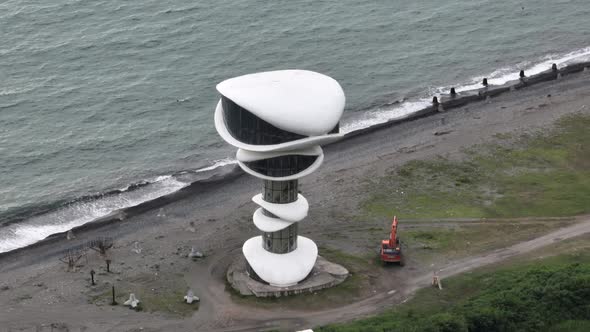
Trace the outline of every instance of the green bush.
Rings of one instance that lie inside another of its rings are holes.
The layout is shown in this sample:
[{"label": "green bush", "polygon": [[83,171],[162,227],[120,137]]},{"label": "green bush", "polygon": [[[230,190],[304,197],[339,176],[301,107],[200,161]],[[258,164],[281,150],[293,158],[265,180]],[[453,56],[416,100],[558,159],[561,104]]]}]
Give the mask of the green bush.
[{"label": "green bush", "polygon": [[468,331],[466,322],[463,316],[462,316],[447,312],[436,314],[430,317],[430,321],[429,326],[427,326],[425,330],[429,332],[466,332]]}]

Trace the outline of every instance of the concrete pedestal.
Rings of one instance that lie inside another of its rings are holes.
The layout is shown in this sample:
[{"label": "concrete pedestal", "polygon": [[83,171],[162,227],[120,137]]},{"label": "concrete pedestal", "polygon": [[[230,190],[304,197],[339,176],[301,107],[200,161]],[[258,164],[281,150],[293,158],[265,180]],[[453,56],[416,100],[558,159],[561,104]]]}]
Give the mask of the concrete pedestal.
[{"label": "concrete pedestal", "polygon": [[347,278],[349,274],[348,270],[340,265],[328,261],[321,256],[317,256],[316,262],[310,274],[303,280],[295,285],[284,287],[271,286],[271,285],[257,281],[249,277],[246,266],[246,262],[243,257],[239,257],[232,263],[228,269],[226,277],[231,286],[242,295],[247,296],[253,295],[257,297],[276,297],[294,295],[309,292],[309,293],[326,288],[332,287],[341,283]]}]

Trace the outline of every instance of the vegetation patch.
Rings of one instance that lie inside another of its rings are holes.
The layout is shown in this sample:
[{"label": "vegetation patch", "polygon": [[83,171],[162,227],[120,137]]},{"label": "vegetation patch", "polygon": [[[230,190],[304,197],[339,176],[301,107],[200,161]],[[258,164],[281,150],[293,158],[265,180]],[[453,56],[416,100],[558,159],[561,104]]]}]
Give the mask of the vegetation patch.
[{"label": "vegetation patch", "polygon": [[458,258],[481,253],[501,247],[505,247],[517,242],[526,241],[541,236],[549,229],[568,226],[573,221],[545,221],[521,223],[507,220],[476,224],[460,223],[450,227],[426,227],[403,229],[400,233],[403,247],[408,258],[419,261],[423,264],[427,264],[439,260],[441,255]]},{"label": "vegetation patch", "polygon": [[[129,293],[134,293],[140,301],[138,311],[157,312],[165,313],[177,316],[188,316],[200,308],[198,303],[189,304],[185,303],[184,298],[188,289],[186,283],[177,275],[162,275],[156,279],[153,275],[144,274],[136,277],[129,281],[120,281],[115,286],[117,305],[122,305],[129,297]],[[110,305],[112,301],[112,285],[108,283],[97,285],[93,290],[89,302],[101,306],[106,305]]]},{"label": "vegetation patch", "polygon": [[371,195],[362,205],[369,216],[385,216],[389,218],[394,214],[402,218],[445,218],[468,217],[474,218],[501,217],[569,216],[590,212],[590,129],[590,115],[577,114],[561,118],[553,129],[513,138],[511,134],[495,138],[502,140],[493,144],[477,146],[466,151],[464,160],[456,161],[441,157],[425,161],[417,160],[409,162],[384,177],[369,183]]},{"label": "vegetation patch", "polygon": [[429,288],[420,290],[413,299],[380,315],[346,324],[340,324],[325,326],[316,330],[326,332],[349,331],[587,331],[590,324],[590,249],[587,246],[575,253],[548,257],[531,262],[488,267],[447,279],[443,280],[444,290]]}]

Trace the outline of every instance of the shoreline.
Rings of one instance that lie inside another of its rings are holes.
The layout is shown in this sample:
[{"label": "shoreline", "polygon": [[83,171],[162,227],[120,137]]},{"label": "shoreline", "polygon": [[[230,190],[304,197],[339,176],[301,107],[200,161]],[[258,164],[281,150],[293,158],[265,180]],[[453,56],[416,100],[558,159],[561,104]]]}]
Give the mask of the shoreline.
[{"label": "shoreline", "polygon": [[[570,64],[556,70],[549,69],[534,75],[528,76],[521,80],[509,81],[502,85],[483,87],[479,89],[460,92],[454,97],[442,94],[439,102],[402,117],[390,120],[346,133],[341,140],[331,143],[325,146],[336,145],[356,137],[367,135],[381,130],[445,112],[502,95],[511,91],[525,89],[541,83],[568,78],[566,76],[590,70],[590,60]],[[188,183],[185,187],[171,193],[131,206],[115,210],[108,214],[70,229],[74,233],[87,231],[116,223],[150,210],[156,209],[175,201],[180,200],[201,189],[229,182],[245,173],[235,164],[226,164],[219,167],[206,170],[212,172],[212,176]],[[68,231],[54,233],[39,241],[15,249],[0,253],[0,260],[20,252],[26,249],[41,246],[62,239]],[[142,181],[138,184],[129,186],[141,188],[145,185]],[[180,176],[184,172],[177,172],[171,176]],[[111,191],[96,196],[101,196],[115,192]],[[7,225],[14,224],[8,221]]]},{"label": "shoreline", "polygon": [[[441,95],[441,99],[439,103],[442,106],[443,112],[481,101],[487,98],[492,98],[511,91],[511,89],[517,90],[533,86],[537,84],[550,81],[587,70],[586,68],[590,68],[590,60],[567,65],[553,72],[549,67],[547,71],[526,77],[524,81],[519,80],[509,81],[502,85],[492,85],[475,90],[470,90],[457,93],[457,97],[451,98],[450,94]],[[439,113],[438,106],[433,105],[416,111],[403,117],[394,119],[350,132],[344,135],[344,139],[330,144],[336,144],[341,141],[357,136],[362,135],[403,123]]]},{"label": "shoreline", "polygon": [[[236,165],[226,172],[221,172],[203,180],[196,181],[170,194],[146,201],[137,205],[117,210],[110,213],[104,216],[71,229],[74,234],[88,231],[120,222],[151,210],[159,208],[170,203],[187,197],[199,191],[206,190],[211,187],[231,181],[237,177],[241,176],[243,173],[240,168]],[[45,245],[59,241],[63,239],[69,231],[52,234],[44,239],[29,245],[5,252],[0,253],[0,261],[2,259],[29,249]]]}]

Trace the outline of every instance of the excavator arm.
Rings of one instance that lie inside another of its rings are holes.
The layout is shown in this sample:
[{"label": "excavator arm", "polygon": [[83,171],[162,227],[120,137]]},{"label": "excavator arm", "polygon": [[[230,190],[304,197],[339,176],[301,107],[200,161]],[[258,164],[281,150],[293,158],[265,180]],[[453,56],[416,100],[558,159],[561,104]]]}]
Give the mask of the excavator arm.
[{"label": "excavator arm", "polygon": [[391,231],[389,241],[389,247],[392,248],[397,248],[398,244],[397,246],[397,218],[398,217],[394,216],[392,223]]}]

